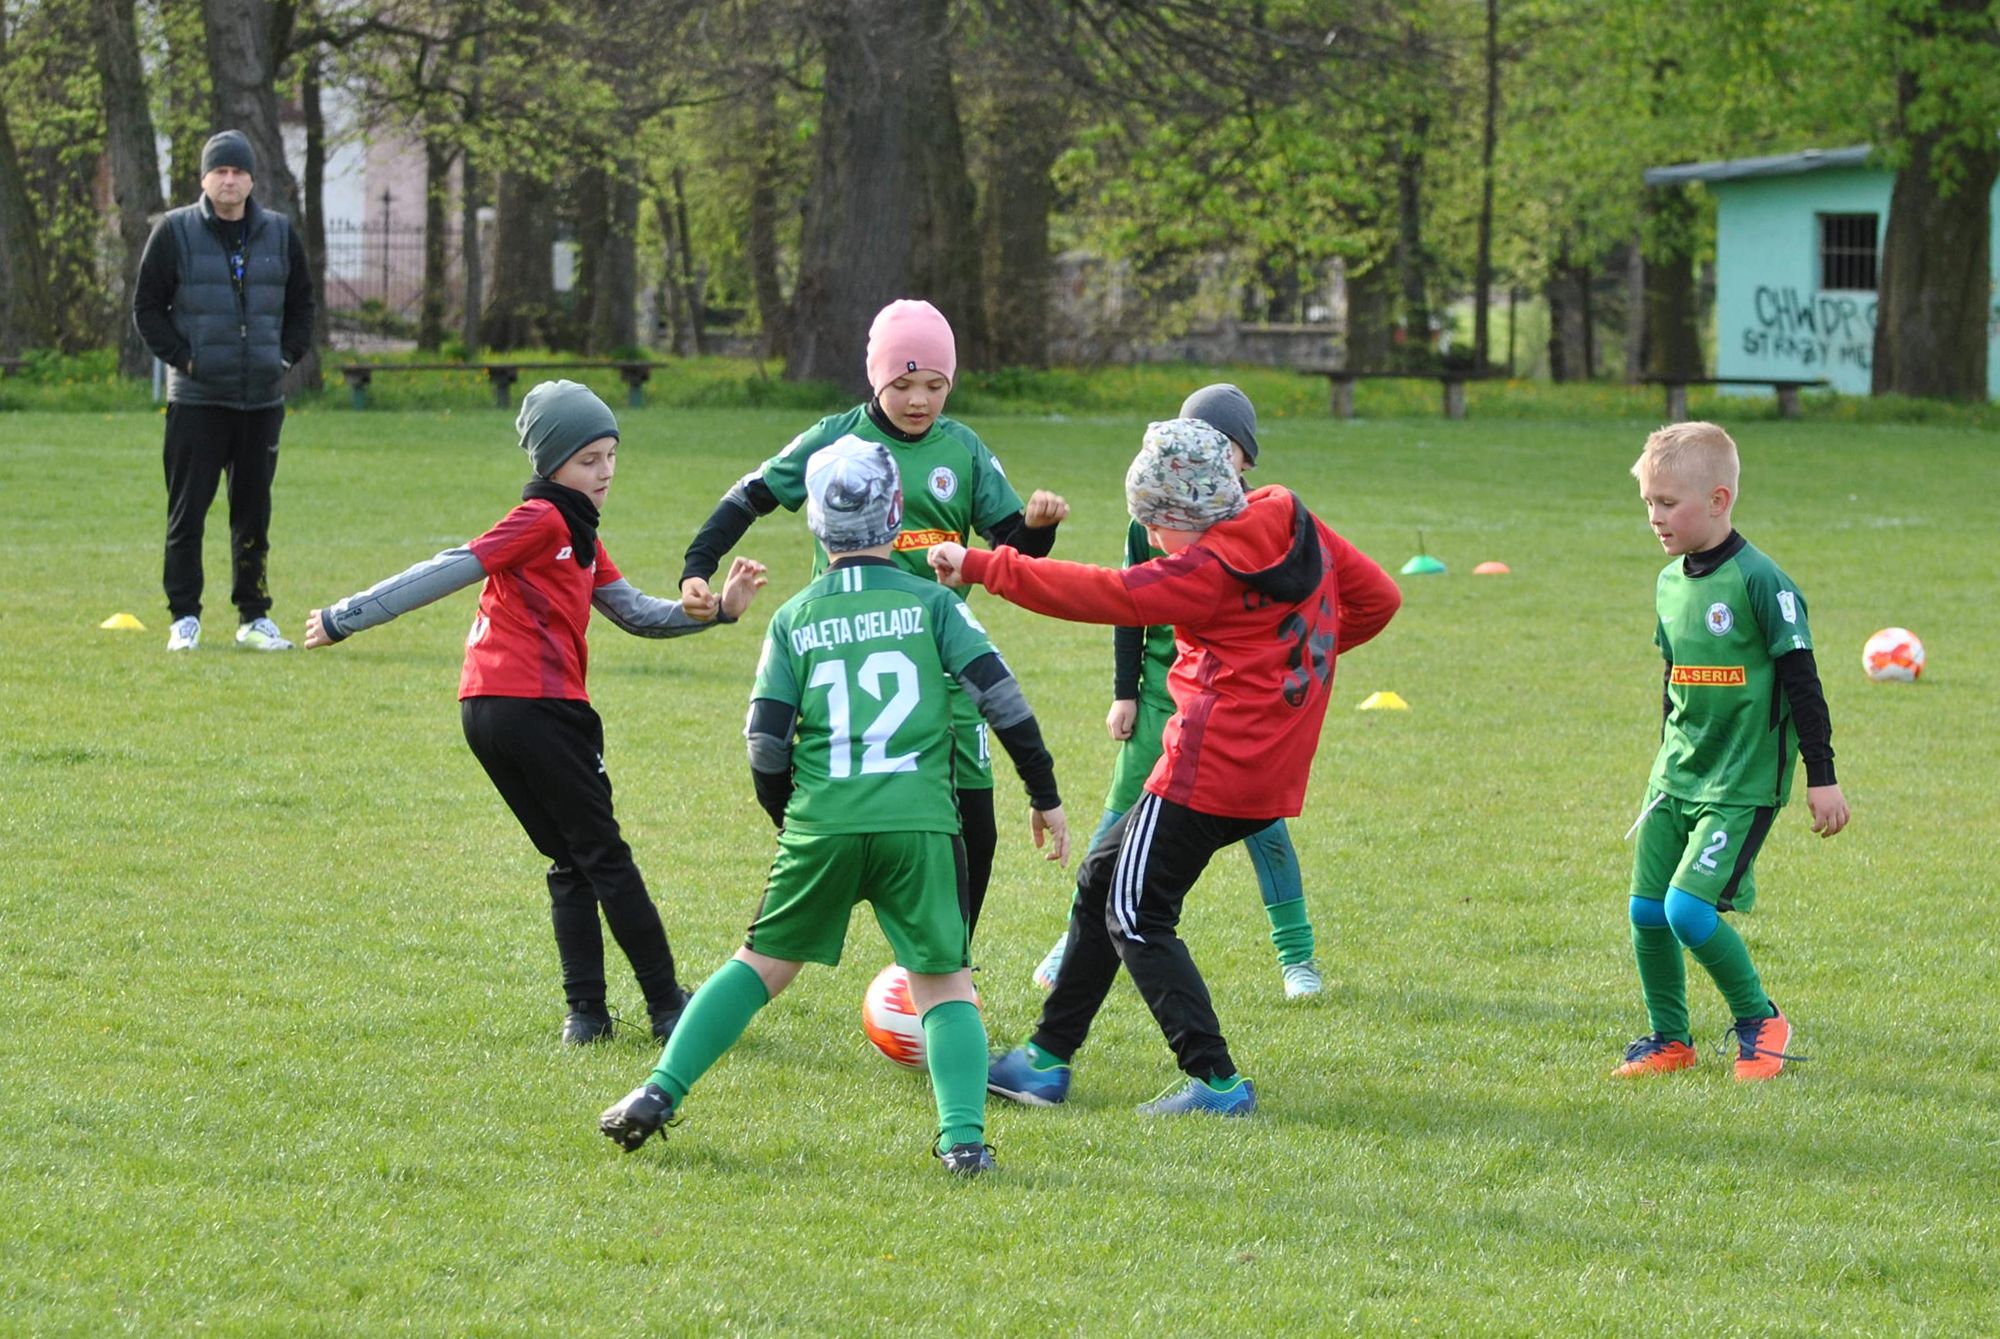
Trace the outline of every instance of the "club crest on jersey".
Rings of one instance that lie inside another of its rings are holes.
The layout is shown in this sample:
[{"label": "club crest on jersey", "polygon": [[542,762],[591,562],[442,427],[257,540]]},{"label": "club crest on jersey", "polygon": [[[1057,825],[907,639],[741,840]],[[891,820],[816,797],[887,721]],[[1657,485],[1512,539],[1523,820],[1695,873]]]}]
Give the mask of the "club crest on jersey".
[{"label": "club crest on jersey", "polygon": [[949,501],[957,491],[959,484],[957,474],[947,467],[941,466],[932,470],[928,476],[927,485],[930,492],[940,501]]},{"label": "club crest on jersey", "polygon": [[1706,626],[1713,635],[1720,636],[1726,635],[1733,627],[1734,619],[1732,611],[1726,603],[1718,602],[1709,607],[1706,614]]}]

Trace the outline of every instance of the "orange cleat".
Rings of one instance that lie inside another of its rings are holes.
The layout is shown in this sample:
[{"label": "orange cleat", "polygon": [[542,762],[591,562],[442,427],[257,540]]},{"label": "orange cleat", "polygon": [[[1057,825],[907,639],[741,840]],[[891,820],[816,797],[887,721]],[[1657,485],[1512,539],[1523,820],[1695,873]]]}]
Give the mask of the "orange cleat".
[{"label": "orange cleat", "polygon": [[1773,1002],[1773,1016],[1757,1019],[1738,1019],[1725,1034],[1725,1045],[1732,1034],[1738,1043],[1738,1056],[1734,1065],[1734,1076],[1739,1081],[1759,1081],[1771,1079],[1779,1074],[1788,1060],[1804,1060],[1804,1056],[1788,1054],[1785,1049],[1790,1043],[1792,1031],[1789,1021]]},{"label": "orange cleat", "polygon": [[1625,1051],[1623,1063],[1613,1071],[1613,1078],[1629,1078],[1665,1073],[1692,1067],[1697,1063],[1697,1053],[1690,1043],[1665,1038],[1657,1033],[1635,1040]]}]

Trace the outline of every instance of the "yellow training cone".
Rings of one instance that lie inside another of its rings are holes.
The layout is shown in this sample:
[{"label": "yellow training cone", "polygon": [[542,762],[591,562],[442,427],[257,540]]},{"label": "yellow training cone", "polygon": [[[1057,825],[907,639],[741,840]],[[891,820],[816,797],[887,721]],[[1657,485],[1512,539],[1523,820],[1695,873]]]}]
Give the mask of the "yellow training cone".
[{"label": "yellow training cone", "polygon": [[1393,710],[1406,711],[1410,709],[1408,703],[1393,691],[1379,691],[1370,694],[1356,709],[1361,711],[1382,710]]},{"label": "yellow training cone", "polygon": [[144,631],[145,627],[138,618],[128,612],[118,612],[107,618],[98,625],[101,630],[125,630]]}]

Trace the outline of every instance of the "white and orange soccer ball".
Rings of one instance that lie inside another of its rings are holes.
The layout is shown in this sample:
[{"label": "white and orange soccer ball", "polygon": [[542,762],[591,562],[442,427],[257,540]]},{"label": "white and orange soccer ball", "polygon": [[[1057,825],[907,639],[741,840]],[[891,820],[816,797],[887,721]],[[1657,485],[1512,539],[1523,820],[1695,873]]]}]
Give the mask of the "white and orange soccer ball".
[{"label": "white and orange soccer ball", "polygon": [[1915,633],[1900,627],[1890,627],[1878,631],[1868,638],[1864,646],[1862,657],[1864,671],[1870,679],[1880,682],[1913,682],[1919,678],[1925,665],[1925,647]]},{"label": "white and orange soccer ball", "polygon": [[892,963],[875,976],[865,995],[862,1010],[863,1031],[872,1045],[890,1060],[902,1066],[920,1069],[926,1067],[925,1037],[921,1021],[911,998],[909,977],[905,969]]}]

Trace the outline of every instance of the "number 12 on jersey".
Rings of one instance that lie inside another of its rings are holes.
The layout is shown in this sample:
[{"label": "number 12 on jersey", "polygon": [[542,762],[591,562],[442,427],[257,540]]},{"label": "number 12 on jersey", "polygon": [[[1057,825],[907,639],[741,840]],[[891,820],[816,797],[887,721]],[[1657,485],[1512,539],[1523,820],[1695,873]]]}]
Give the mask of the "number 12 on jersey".
[{"label": "number 12 on jersey", "polygon": [[860,772],[863,776],[916,771],[918,753],[888,754],[891,737],[918,706],[921,696],[918,667],[902,652],[890,650],[871,653],[854,672],[854,681],[864,696],[861,706],[866,712],[869,698],[881,706],[857,735],[855,731],[855,696],[850,690],[847,662],[836,660],[823,661],[814,668],[807,686],[827,691],[829,723],[829,778],[838,780],[853,776],[853,746],[857,738],[862,746]]}]

